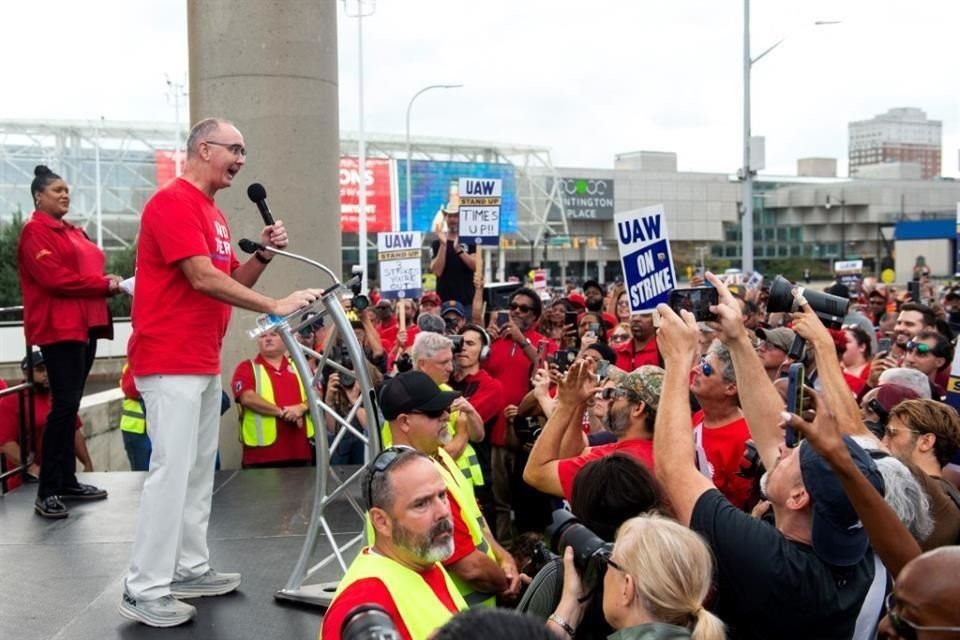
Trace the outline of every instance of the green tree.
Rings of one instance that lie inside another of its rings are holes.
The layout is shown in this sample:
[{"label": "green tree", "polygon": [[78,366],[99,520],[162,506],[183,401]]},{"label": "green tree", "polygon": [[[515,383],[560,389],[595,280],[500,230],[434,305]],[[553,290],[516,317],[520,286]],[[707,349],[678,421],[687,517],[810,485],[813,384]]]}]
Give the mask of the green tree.
[{"label": "green tree", "polygon": [[[24,224],[22,211],[18,210],[13,213],[11,221],[7,223],[0,222],[0,307],[16,306],[22,304],[22,299],[17,271],[17,257],[16,253],[19,236]],[[20,313],[6,315],[1,319],[10,320],[20,320]]]},{"label": "green tree", "polygon": [[[127,247],[107,253],[106,272],[128,278],[134,274],[136,255],[136,247],[134,243]],[[125,318],[130,316],[132,301],[131,296],[122,293],[108,299],[109,308],[114,318]]]}]

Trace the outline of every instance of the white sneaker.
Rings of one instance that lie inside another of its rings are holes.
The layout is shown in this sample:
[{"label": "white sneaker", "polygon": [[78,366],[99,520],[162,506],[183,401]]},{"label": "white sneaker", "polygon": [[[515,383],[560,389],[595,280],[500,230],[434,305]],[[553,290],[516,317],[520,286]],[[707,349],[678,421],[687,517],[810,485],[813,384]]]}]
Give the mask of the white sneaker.
[{"label": "white sneaker", "polygon": [[191,598],[223,595],[231,592],[238,588],[241,583],[241,573],[219,573],[210,568],[206,573],[194,578],[180,581],[173,581],[170,586],[172,595],[177,598]]},{"label": "white sneaker", "polygon": [[171,596],[166,596],[153,600],[136,600],[124,590],[121,602],[119,606],[119,613],[124,617],[154,627],[174,627],[188,622],[196,616],[196,608],[189,604],[182,602]]}]

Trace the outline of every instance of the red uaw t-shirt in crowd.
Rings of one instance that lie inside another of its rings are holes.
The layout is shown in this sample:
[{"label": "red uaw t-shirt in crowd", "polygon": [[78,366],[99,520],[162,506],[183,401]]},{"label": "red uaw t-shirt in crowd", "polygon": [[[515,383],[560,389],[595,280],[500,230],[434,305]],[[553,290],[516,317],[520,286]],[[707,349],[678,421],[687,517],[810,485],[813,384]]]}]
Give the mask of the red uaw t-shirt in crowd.
[{"label": "red uaw t-shirt in crowd", "polygon": [[634,343],[632,339],[613,348],[616,353],[616,359],[615,366],[624,371],[630,372],[642,366],[647,365],[660,366],[659,352],[655,336],[649,340],[639,351],[634,351]]},{"label": "red uaw t-shirt in crowd", "polygon": [[[702,446],[709,464],[713,483],[730,502],[739,508],[743,508],[752,494],[753,480],[737,475],[746,450],[746,442],[751,438],[746,419],[742,417],[723,426],[712,428],[702,427]],[[695,429],[703,425],[704,415],[702,409],[693,415],[692,422]]]},{"label": "red uaw t-shirt in crowd", "polygon": [[[354,608],[362,604],[376,604],[384,608],[386,612],[396,625],[399,636],[405,640],[412,640],[411,634],[403,622],[398,609],[386,586],[378,578],[365,578],[351,584],[335,598],[323,618],[320,636],[321,640],[341,640],[340,631],[346,615]],[[442,571],[436,564],[419,574],[443,605],[454,615],[459,612],[448,589]],[[360,553],[371,553],[370,549],[365,549]]]},{"label": "red uaw t-shirt in crowd", "polygon": [[[501,383],[503,390],[503,405],[518,405],[531,388],[531,375],[533,364],[526,355],[522,344],[515,342],[508,334],[498,338],[492,342],[489,355],[482,366],[490,375]],[[506,438],[506,422],[502,412],[490,436],[491,445],[504,446]],[[541,340],[547,342],[546,354],[549,355],[557,351],[557,345],[532,328],[524,334],[536,350]]]},{"label": "red uaw t-shirt in crowd", "polygon": [[594,460],[617,453],[631,456],[637,460],[653,473],[654,467],[653,444],[652,440],[629,439],[609,444],[592,447],[579,456],[559,461],[557,469],[558,476],[565,499],[572,500],[572,491],[575,477],[584,466]]},{"label": "red uaw t-shirt in crowd", "polygon": [[[231,306],[194,290],[180,268],[179,261],[196,256],[209,256],[215,268],[229,275],[240,265],[232,251],[230,235],[226,220],[211,198],[183,178],[176,178],[156,193],[148,202],[141,217],[141,229],[137,252],[137,267],[132,312],[133,332],[128,345],[129,362],[135,376],[163,374],[188,374],[211,375],[220,373],[220,351],[231,313]],[[170,344],[180,344],[183,348],[171,349]]]},{"label": "red uaw t-shirt in crowd", "polygon": [[[277,418],[277,437],[274,443],[265,447],[243,447],[242,461],[243,465],[262,464],[277,462],[311,460],[312,452],[306,432],[306,424],[300,427],[295,423]],[[274,396],[274,404],[280,407],[295,405],[305,402],[301,396],[298,378],[292,363],[285,358],[279,367],[273,367],[258,354],[254,361],[265,368],[270,378]],[[247,390],[257,393],[253,369],[250,360],[244,360],[238,364],[232,379],[232,387],[235,400],[239,404],[240,395]],[[320,431],[325,430],[321,424]]]}]

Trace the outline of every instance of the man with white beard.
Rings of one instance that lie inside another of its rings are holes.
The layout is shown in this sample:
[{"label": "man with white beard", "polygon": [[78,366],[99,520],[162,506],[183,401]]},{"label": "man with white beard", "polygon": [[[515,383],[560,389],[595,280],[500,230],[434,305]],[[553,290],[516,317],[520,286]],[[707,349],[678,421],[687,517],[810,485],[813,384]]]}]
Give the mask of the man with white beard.
[{"label": "man with white beard", "polygon": [[427,456],[407,447],[390,447],[376,458],[365,478],[364,493],[375,538],[373,545],[363,549],[347,571],[323,620],[320,639],[339,640],[344,619],[359,605],[376,604],[385,610],[403,637],[425,638],[449,619],[467,606],[441,563],[452,555],[454,550],[453,527],[446,483]]}]

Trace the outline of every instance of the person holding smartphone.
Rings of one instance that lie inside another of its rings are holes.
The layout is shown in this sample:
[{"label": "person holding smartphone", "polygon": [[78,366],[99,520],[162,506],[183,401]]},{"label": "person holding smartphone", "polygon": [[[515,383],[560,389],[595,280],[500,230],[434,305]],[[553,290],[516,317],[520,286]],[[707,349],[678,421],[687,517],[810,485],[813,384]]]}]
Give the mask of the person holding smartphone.
[{"label": "person holding smartphone", "polygon": [[[489,354],[482,367],[502,384],[504,404],[518,406],[532,387],[531,380],[533,369],[538,359],[537,345],[547,338],[536,330],[543,310],[541,300],[535,291],[524,287],[516,290],[511,296],[507,313],[501,311],[493,315],[487,330],[492,340]],[[495,526],[496,538],[505,545],[512,537],[510,470],[514,465],[513,454],[506,449],[506,418],[502,415],[490,436],[494,499],[497,515]],[[547,348],[547,356],[552,355],[558,348],[551,340]]]}]

